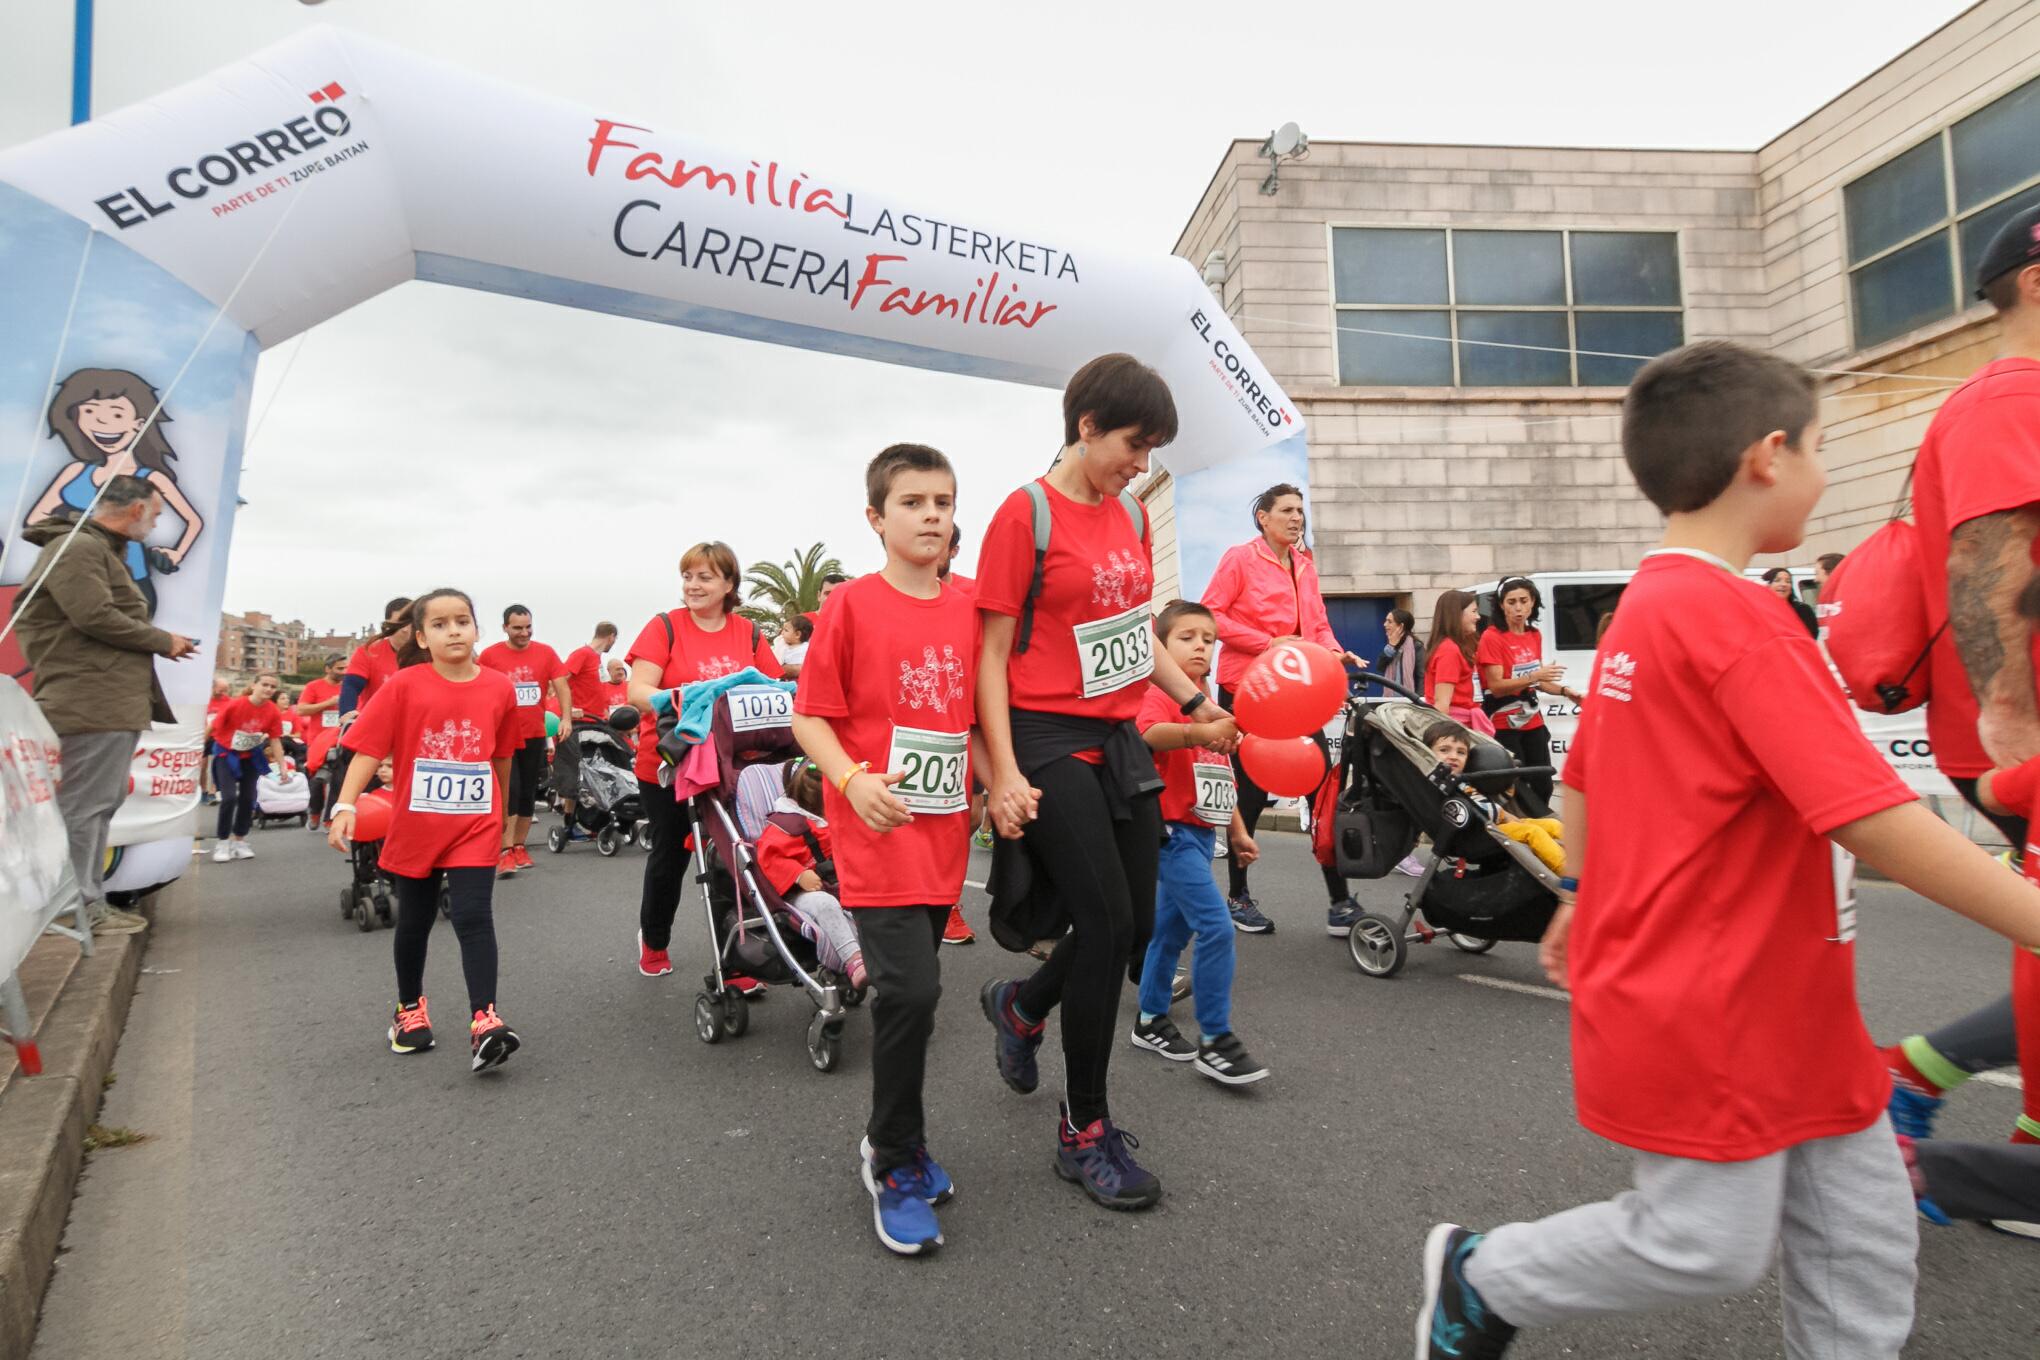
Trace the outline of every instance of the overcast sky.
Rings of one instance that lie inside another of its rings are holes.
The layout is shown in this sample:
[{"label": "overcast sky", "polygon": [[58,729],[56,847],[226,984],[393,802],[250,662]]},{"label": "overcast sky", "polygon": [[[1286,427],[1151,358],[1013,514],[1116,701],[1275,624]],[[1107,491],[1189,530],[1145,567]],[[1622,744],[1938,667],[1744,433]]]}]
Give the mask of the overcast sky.
[{"label": "overcast sky", "polygon": [[[313,9],[287,0],[99,0],[95,108],[106,112],[196,78],[317,21],[345,26],[547,93],[728,144],[785,146],[806,166],[879,189],[914,189],[964,219],[1093,247],[1167,252],[1229,143],[1294,119],[1315,139],[1750,149],[1766,141],[1967,7],[1952,0],[1861,0],[1849,6],[1720,0],[1699,9],[1621,3],[1343,3],[1118,5],[1048,1],[1024,8],[886,3],[678,4],[660,0],[329,0]],[[859,469],[884,444],[905,438],[941,446],[959,463],[967,571],[985,515],[1007,490],[1040,470],[1060,440],[1057,393],[800,351],[412,282],[286,342],[262,358],[225,603],[340,630],[368,621],[384,598],[450,582],[471,591],[487,616],[514,597],[534,607],[539,637],[565,650],[609,616],[630,636],[654,612],[677,602],[677,553],[701,538],[727,538],[747,565],[825,540],[854,574],[880,561],[862,518]],[[0,7],[0,147],[35,138],[68,122],[72,0],[6,0]]]}]

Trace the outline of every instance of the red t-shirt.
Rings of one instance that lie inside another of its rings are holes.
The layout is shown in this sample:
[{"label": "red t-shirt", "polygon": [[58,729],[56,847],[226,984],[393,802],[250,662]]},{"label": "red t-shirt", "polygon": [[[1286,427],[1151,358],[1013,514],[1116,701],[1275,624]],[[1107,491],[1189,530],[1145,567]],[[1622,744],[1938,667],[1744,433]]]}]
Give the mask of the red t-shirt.
[{"label": "red t-shirt", "polygon": [[[804,837],[784,830],[769,821],[759,836],[755,846],[759,870],[773,890],[783,898],[791,895],[800,874],[816,868],[815,858]],[[809,822],[824,857],[835,860],[830,828],[825,822]]]},{"label": "red t-shirt", "polygon": [[211,738],[222,747],[242,753],[263,749],[268,739],[281,737],[283,729],[282,709],[270,701],[257,706],[248,696],[237,696],[227,701],[213,718],[210,729]]},{"label": "red t-shirt", "polygon": [[975,598],[977,590],[977,583],[975,578],[953,571],[946,579],[947,583],[965,594]]},{"label": "red t-shirt", "polygon": [[[1008,662],[1009,701],[1014,708],[1116,721],[1132,720],[1140,710],[1156,644],[1149,609],[1153,591],[1148,531],[1137,533],[1116,497],[1089,507],[1072,500],[1044,481],[1052,526],[1028,652],[1014,651]],[[992,516],[978,560],[977,607],[1019,618],[1035,565],[1031,501],[1023,487],[1010,494]]]},{"label": "red t-shirt", "polygon": [[968,862],[970,776],[967,737],[975,719],[975,689],[981,628],[971,600],[950,587],[931,600],[912,599],[874,572],[837,588],[809,646],[794,704],[796,713],[827,718],[847,755],[878,772],[903,773],[909,778],[892,791],[913,810],[913,822],[883,835],[872,831],[831,784],[824,789],[824,813],[833,831],[841,901],[848,907],[955,904],[959,897]]},{"label": "red t-shirt", "polygon": [[[1162,818],[1167,822],[1222,829],[1230,826],[1237,798],[1236,777],[1228,759],[1201,746],[1152,752],[1156,767],[1164,782],[1161,798]],[[1189,721],[1182,713],[1180,704],[1151,682],[1148,686],[1135,722],[1142,734],[1158,724],[1183,724]]]},{"label": "red t-shirt", "polygon": [[[1541,632],[1529,626],[1523,634],[1515,634],[1503,626],[1485,630],[1476,647],[1475,666],[1500,665],[1503,678],[1515,678],[1532,674],[1544,664]],[[1509,697],[1522,700],[1530,704],[1531,716],[1527,721],[1517,723],[1505,722],[1498,718],[1496,724],[1504,730],[1528,731],[1545,727],[1538,691],[1531,689]]]},{"label": "red t-shirt", "polygon": [[1443,684],[1450,684],[1454,687],[1449,712],[1454,716],[1466,715],[1479,706],[1479,693],[1473,670],[1457,644],[1447,641],[1435,647],[1427,659],[1424,686],[1425,699],[1436,707],[1438,687]]},{"label": "red t-shirt", "polygon": [[599,721],[607,712],[606,698],[608,689],[604,676],[603,657],[590,646],[584,645],[569,653],[564,663],[569,683],[571,701],[575,709],[591,716]]},{"label": "red t-shirt", "polygon": [[357,701],[357,711],[366,706],[368,702],[399,670],[396,651],[386,638],[380,638],[366,646],[355,650],[348,662],[345,675],[363,677],[366,683]]},{"label": "red t-shirt", "polygon": [[[300,715],[308,748],[306,760],[308,769],[319,769],[338,734],[339,712],[337,706],[308,717]],[[299,700],[300,707],[338,697],[339,686],[320,678],[310,682],[304,687]]]},{"label": "red t-shirt", "polygon": [[1853,864],[1825,837],[1835,829],[1913,798],[1865,737],[1818,647],[1779,597],[1723,567],[1681,553],[1648,554],[1603,642],[1563,780],[1587,795],[1587,858],[1569,943],[1574,1079],[1581,1123],[1606,1138],[1650,1152],[1712,1161],[1753,1160],[1801,1142],[1863,1130],[1885,1109],[1891,1081],[1864,1027],[1855,990]]},{"label": "red t-shirt", "polygon": [[546,702],[551,695],[551,682],[568,674],[567,668],[552,648],[540,642],[532,642],[522,649],[512,648],[506,640],[483,650],[477,658],[478,664],[501,673],[511,680],[519,711],[520,734],[525,741],[544,737]]},{"label": "red t-shirt", "polygon": [[[1948,614],[1947,562],[1953,529],[1975,518],[2040,503],[2040,363],[2024,358],[2003,358],[1986,365],[1943,401],[1922,440],[1914,467],[1912,493],[1929,630],[1942,629]],[[1976,731],[1980,712],[1958,653],[1952,629],[1946,629],[1934,644],[1930,662],[1931,699],[1925,715],[1935,762],[1951,778],[1974,778],[1992,767]],[[2035,543],[2036,561],[2040,561],[2040,542]]]},{"label": "red t-shirt", "polygon": [[[645,660],[661,667],[660,687],[668,689],[681,688],[690,683],[720,678],[752,666],[769,678],[779,678],[782,670],[769,642],[744,618],[728,614],[720,631],[710,632],[701,629],[687,609],[681,607],[666,614],[672,630],[669,644],[667,626],[655,615],[644,627],[626,655],[629,665]],[[635,773],[640,780],[656,784],[658,777],[657,727],[654,713],[646,712],[641,719]]]},{"label": "red t-shirt", "polygon": [[520,713],[512,683],[498,671],[485,668],[468,682],[447,681],[430,663],[409,668],[394,675],[343,736],[342,745],[351,752],[393,759],[393,813],[379,859],[384,871],[412,878],[424,877],[437,868],[493,866],[499,857],[505,792],[489,762],[511,756],[521,744]]}]

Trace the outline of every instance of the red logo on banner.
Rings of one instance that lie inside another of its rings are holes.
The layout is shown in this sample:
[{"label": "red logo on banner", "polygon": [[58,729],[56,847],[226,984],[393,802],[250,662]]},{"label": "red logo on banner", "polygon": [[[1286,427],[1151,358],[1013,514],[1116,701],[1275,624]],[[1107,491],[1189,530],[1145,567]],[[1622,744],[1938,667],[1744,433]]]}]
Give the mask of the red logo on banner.
[{"label": "red logo on banner", "polygon": [[313,91],[309,96],[310,101],[316,104],[341,98],[346,92],[338,82],[330,83],[319,90]]}]

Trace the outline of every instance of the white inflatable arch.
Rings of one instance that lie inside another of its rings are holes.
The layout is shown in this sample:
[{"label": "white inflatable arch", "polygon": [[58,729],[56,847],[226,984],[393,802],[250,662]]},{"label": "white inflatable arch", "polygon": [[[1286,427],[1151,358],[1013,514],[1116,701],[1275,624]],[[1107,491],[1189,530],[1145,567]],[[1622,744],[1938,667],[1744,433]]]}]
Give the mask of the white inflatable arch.
[{"label": "white inflatable arch", "polygon": [[[1156,367],[1172,385],[1182,430],[1163,458],[1177,475],[1182,580],[1194,592],[1227,542],[1247,536],[1246,497],[1276,479],[1305,483],[1303,421],[1185,261],[1169,255],[1120,256],[1000,223],[957,219],[918,194],[882,194],[844,183],[780,147],[723,148],[644,116],[572,106],[336,29],[318,27],[157,98],[0,154],[0,495],[23,486],[0,561],[0,620],[32,558],[17,536],[23,522],[87,498],[111,451],[130,451],[172,495],[151,553],[136,556],[162,626],[210,640],[216,632],[252,378],[259,352],[396,284],[420,278],[726,334],[1052,388],[1095,354],[1124,349]],[[208,670],[165,666],[162,675],[182,721],[172,755],[144,751],[115,838],[131,847],[115,885],[165,881],[189,857],[184,828]],[[23,661],[10,638],[0,662],[18,674]]]}]

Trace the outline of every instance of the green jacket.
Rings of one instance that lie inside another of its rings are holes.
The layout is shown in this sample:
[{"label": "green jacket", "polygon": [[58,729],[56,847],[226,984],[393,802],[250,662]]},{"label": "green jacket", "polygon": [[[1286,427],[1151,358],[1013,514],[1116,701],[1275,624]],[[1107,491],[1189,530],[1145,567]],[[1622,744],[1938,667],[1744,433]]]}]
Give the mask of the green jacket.
[{"label": "green jacket", "polygon": [[155,672],[154,657],[172,653],[174,636],[150,624],[147,602],[123,561],[127,539],[89,520],[59,562],[56,555],[73,522],[49,521],[27,528],[22,536],[42,549],[23,582],[20,598],[47,575],[42,587],[17,615],[16,631],[33,674],[34,698],[58,735],[149,730],[152,721],[175,721]]}]

